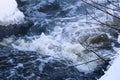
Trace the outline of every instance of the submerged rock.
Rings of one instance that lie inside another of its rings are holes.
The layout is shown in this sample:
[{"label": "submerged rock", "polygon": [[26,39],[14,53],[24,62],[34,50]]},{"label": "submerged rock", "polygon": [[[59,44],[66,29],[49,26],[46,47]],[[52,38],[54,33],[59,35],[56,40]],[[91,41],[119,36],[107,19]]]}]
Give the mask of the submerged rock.
[{"label": "submerged rock", "polygon": [[12,35],[18,36],[23,35],[25,35],[29,29],[33,24],[31,21],[26,21],[26,22],[19,24],[10,25],[6,26],[1,26],[0,24],[0,39],[2,39],[6,37],[8,37]]}]

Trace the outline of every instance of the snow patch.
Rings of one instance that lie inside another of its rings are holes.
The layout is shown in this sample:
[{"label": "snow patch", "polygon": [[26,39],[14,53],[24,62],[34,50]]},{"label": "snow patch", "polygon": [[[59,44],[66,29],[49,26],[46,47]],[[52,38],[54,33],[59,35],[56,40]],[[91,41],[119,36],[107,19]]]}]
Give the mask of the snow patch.
[{"label": "snow patch", "polygon": [[105,72],[105,76],[104,74],[99,80],[119,80],[120,78],[120,51],[118,52],[119,54],[117,58],[116,58],[112,65],[108,70],[108,71]]},{"label": "snow patch", "polygon": [[120,43],[120,34],[118,37],[118,41],[117,39],[118,43]]},{"label": "snow patch", "polygon": [[6,26],[12,24],[18,24],[24,21],[24,14],[17,8],[17,4],[15,0],[1,0],[0,3],[0,25],[5,25]]}]

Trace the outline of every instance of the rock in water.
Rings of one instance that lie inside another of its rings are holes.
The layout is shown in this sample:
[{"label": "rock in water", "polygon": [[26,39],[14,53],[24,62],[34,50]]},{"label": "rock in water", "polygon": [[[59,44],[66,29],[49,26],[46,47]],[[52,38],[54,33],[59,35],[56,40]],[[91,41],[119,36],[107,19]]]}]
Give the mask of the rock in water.
[{"label": "rock in water", "polygon": [[106,34],[98,34],[100,35],[96,35],[87,39],[88,43],[89,45],[90,43],[90,46],[98,48],[111,48],[112,46],[111,47],[111,42],[109,38]]},{"label": "rock in water", "polygon": [[25,21],[24,23],[11,25],[5,26],[0,26],[0,40],[6,37],[8,37],[12,35],[18,36],[25,35],[29,29],[33,24],[31,21]]}]

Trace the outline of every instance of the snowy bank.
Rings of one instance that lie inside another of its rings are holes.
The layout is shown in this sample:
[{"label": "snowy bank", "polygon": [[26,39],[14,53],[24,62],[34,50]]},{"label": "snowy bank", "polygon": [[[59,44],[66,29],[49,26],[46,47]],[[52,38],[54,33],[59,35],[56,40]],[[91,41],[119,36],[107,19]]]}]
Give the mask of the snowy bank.
[{"label": "snowy bank", "polygon": [[17,4],[15,0],[1,0],[0,3],[0,25],[5,25],[6,26],[12,24],[18,24],[24,21],[24,14],[17,8]]},{"label": "snowy bank", "polygon": [[[109,71],[106,71],[104,76],[103,76],[98,80],[119,80],[120,78],[120,55],[118,55],[118,56],[115,60],[112,65],[108,70]],[[120,50],[118,53],[120,54]]]}]

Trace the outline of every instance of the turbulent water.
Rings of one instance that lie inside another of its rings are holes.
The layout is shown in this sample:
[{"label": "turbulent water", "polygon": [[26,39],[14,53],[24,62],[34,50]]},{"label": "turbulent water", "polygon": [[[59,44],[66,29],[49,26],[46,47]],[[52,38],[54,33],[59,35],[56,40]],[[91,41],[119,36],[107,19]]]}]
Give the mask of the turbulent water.
[{"label": "turbulent water", "polygon": [[[22,37],[18,39],[14,39],[14,37],[11,37],[6,39],[0,44],[5,45],[6,45],[19,50],[26,51],[36,51],[43,55],[47,55],[51,56],[55,58],[68,60],[72,62],[73,64],[71,65],[76,65],[78,66],[75,66],[78,70],[82,72],[89,73],[95,70],[98,66],[103,64],[104,62],[98,55],[99,55],[105,59],[110,59],[114,54],[115,56],[114,51],[112,48],[114,47],[114,43],[111,42],[112,38],[116,39],[115,36],[116,38],[117,31],[113,30],[110,28],[103,25],[98,21],[97,21],[92,17],[95,17],[103,23],[109,22],[112,23],[114,18],[110,16],[101,11],[96,9],[80,0],[74,1],[76,0],[31,0],[25,1],[27,0],[21,0],[22,3],[20,5],[19,0],[16,1],[19,3],[19,7],[29,19],[35,22],[34,25],[38,25],[39,26],[34,29],[40,28],[41,29],[45,28],[45,30],[38,32],[40,31],[32,32],[28,32],[28,36]],[[96,37],[97,37],[100,36],[103,41],[93,42],[91,41]],[[105,0],[99,0],[101,4],[105,5]],[[108,4],[108,8],[110,5],[112,9],[115,7]],[[87,63],[85,64],[81,65],[77,65],[77,64],[81,64],[83,63]],[[114,12],[110,10],[112,14],[114,13]],[[97,56],[94,52],[94,51],[98,54]],[[89,63],[88,64],[89,61],[93,61]],[[25,5],[24,7],[22,6]],[[94,61],[91,60],[96,60]]]}]

